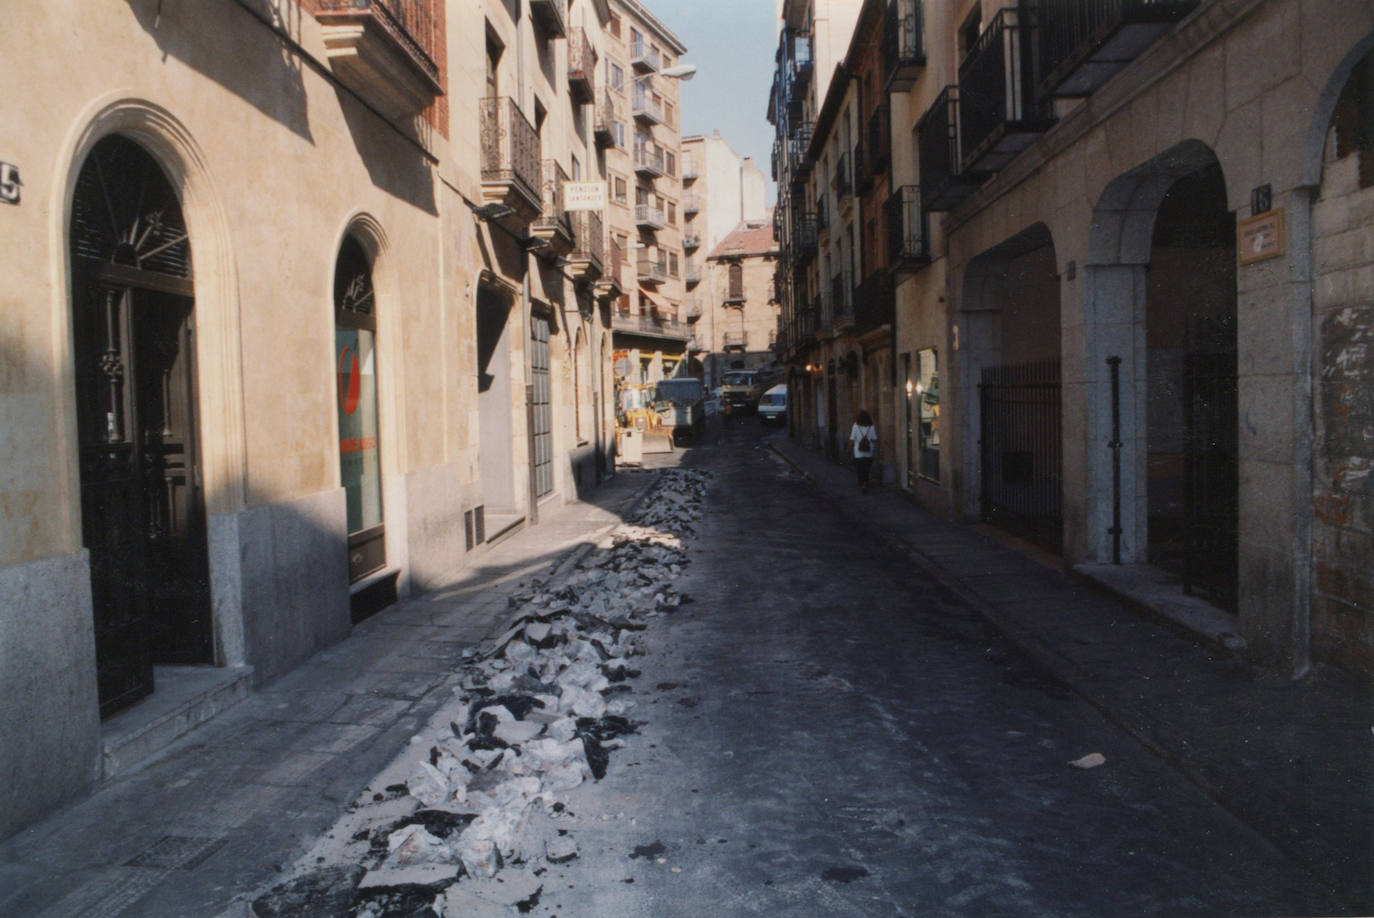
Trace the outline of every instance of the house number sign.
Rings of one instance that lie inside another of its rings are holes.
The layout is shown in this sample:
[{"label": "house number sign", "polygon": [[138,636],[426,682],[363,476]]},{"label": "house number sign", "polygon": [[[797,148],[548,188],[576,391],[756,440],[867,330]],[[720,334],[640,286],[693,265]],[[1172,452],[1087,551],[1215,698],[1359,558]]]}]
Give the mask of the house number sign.
[{"label": "house number sign", "polygon": [[20,190],[21,184],[18,167],[12,164],[0,162],[0,202],[15,204],[20,203]]}]

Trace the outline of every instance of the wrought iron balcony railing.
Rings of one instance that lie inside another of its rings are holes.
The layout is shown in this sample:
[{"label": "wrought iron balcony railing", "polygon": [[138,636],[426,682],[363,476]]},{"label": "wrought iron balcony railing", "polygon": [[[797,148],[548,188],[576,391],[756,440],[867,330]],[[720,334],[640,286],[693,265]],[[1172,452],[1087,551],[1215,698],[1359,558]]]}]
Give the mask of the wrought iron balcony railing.
[{"label": "wrought iron balcony railing", "polygon": [[804,94],[813,72],[812,42],[810,33],[802,32],[793,32],[790,36],[790,47],[789,64],[793,95],[800,96]]},{"label": "wrought iron balcony railing", "polygon": [[698,195],[694,194],[687,194],[682,198],[681,205],[681,209],[684,214],[694,214],[700,212],[701,208],[701,201]]},{"label": "wrought iron balcony railing", "polygon": [[807,213],[797,213],[794,219],[791,241],[792,252],[794,261],[804,264],[816,255],[818,250],[818,231],[815,214]]},{"label": "wrought iron balcony railing", "polygon": [[662,150],[655,145],[637,143],[634,152],[634,161],[636,172],[652,178],[661,177],[664,173],[664,159]]},{"label": "wrought iron balcony railing", "polygon": [[634,117],[652,124],[659,124],[664,122],[664,112],[661,102],[653,97],[642,85],[637,85],[634,90],[632,98],[632,110]]},{"label": "wrought iron balcony railing", "polygon": [[1033,142],[1049,125],[1036,94],[1036,58],[1030,7],[1018,8],[1007,7],[996,13],[959,67],[959,118],[964,170],[997,171]]},{"label": "wrought iron balcony railing", "polygon": [[556,160],[544,160],[542,166],[542,208],[539,216],[530,226],[530,236],[546,243],[545,255],[561,256],[571,251],[574,243],[572,223],[563,206],[563,187],[569,178],[561,165]]},{"label": "wrought iron balcony railing", "polygon": [[683,235],[682,242],[684,249],[690,251],[698,249],[701,244],[701,237],[695,233],[688,233]]},{"label": "wrought iron balcony railing", "polygon": [[634,69],[640,72],[657,72],[661,66],[661,54],[647,42],[642,39],[631,43],[631,64]]},{"label": "wrought iron balcony railing", "polygon": [[894,271],[909,271],[928,263],[930,259],[926,212],[921,206],[919,186],[909,185],[896,189],[885,204],[885,216],[888,234],[888,262]]},{"label": "wrought iron balcony railing", "polygon": [[722,345],[724,349],[746,349],[748,344],[748,337],[747,332],[739,331],[727,331],[722,333]]},{"label": "wrought iron balcony railing", "polygon": [[666,223],[665,214],[660,208],[647,204],[638,204],[635,209],[636,226],[655,230],[662,229]]},{"label": "wrought iron balcony railing", "polygon": [[923,21],[922,0],[888,0],[885,16],[883,39],[883,54],[888,91],[905,91],[911,88],[925,64],[923,44]]},{"label": "wrought iron balcony railing", "polygon": [[1199,5],[1197,0],[1056,0],[1040,4],[1037,10],[1041,76],[1036,89],[1043,96],[1077,97],[1090,94]]},{"label": "wrought iron balcony railing", "polygon": [[699,168],[696,162],[696,157],[689,153],[685,153],[681,158],[681,180],[686,183],[696,180],[699,176]]},{"label": "wrought iron balcony railing", "polygon": [[831,317],[831,323],[836,327],[846,326],[853,323],[853,299],[854,289],[851,275],[847,269],[833,276],[831,284],[831,297],[830,301]]},{"label": "wrought iron balcony railing", "polygon": [[605,268],[605,236],[601,214],[595,211],[583,210],[570,214],[574,239],[574,245],[568,259],[569,264],[584,277],[603,275]]},{"label": "wrought iron balcony railing", "polygon": [[[538,133],[510,97],[494,97],[481,100],[482,180],[484,184],[503,185],[523,196],[537,213],[542,205],[541,187],[540,150]],[[518,206],[518,202],[511,202],[512,206]]]},{"label": "wrought iron balcony railing", "polygon": [[649,283],[660,283],[668,279],[667,263],[646,256],[639,259],[637,263],[637,270],[639,281]]},{"label": "wrought iron balcony railing", "polygon": [[959,124],[959,86],[947,86],[936,98],[930,109],[922,117],[916,127],[920,187],[922,191],[922,205],[928,211],[950,211],[976,189],[985,176],[979,173],[967,172],[962,167]]},{"label": "wrought iron balcony railing", "polygon": [[595,73],[597,61],[596,51],[582,28],[574,28],[568,36],[568,76],[569,94],[574,104],[591,104],[595,99]]},{"label": "wrought iron balcony railing", "polygon": [[624,129],[624,119],[623,112],[624,100],[622,95],[607,88],[602,91],[600,100],[596,107],[594,122],[594,140],[600,147],[617,146],[623,143]]}]

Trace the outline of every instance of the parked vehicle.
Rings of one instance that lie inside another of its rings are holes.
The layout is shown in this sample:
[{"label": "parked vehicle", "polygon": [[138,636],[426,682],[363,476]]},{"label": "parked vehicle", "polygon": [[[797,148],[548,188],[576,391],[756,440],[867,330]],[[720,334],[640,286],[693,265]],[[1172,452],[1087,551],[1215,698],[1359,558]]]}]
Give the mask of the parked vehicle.
[{"label": "parked vehicle", "polygon": [[675,442],[694,438],[705,429],[705,390],[700,380],[693,378],[673,378],[659,381],[656,388],[655,405],[662,428],[671,431]]},{"label": "parked vehicle", "polygon": [[761,397],[758,404],[757,412],[761,422],[765,424],[774,423],[781,424],[785,422],[787,411],[787,386],[783,384],[778,384],[767,390]]},{"label": "parked vehicle", "polygon": [[758,372],[754,370],[731,370],[723,374],[721,390],[722,411],[727,414],[754,412],[763,389]]}]

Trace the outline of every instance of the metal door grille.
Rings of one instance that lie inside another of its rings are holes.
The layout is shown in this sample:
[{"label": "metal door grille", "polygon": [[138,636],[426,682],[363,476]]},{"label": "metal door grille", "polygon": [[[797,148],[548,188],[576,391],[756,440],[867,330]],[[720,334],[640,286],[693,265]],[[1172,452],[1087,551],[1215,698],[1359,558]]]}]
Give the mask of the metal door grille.
[{"label": "metal door grille", "polygon": [[983,368],[980,387],[982,481],[981,504],[983,520],[1004,525],[1056,552],[1062,548],[1061,462],[1062,458],[1061,427],[1062,417],[1060,360],[1052,359]]},{"label": "metal door grille", "polygon": [[1238,436],[1237,358],[1235,353],[1195,353],[1188,353],[1185,369],[1187,424],[1187,450],[1185,480],[1185,533],[1184,582],[1186,592],[1200,595],[1219,607],[1232,612],[1237,609],[1238,577]]},{"label": "metal door grille", "polygon": [[533,429],[533,466],[535,497],[543,497],[553,491],[553,464],[550,360],[550,328],[548,319],[531,317],[531,350]]}]

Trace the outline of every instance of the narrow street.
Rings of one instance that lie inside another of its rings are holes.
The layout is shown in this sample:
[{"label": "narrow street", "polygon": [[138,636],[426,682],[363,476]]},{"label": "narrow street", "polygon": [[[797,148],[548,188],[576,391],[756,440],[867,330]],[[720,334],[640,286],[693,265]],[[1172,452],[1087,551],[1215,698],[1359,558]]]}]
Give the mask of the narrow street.
[{"label": "narrow street", "polygon": [[[1326,913],[1340,909],[1303,872],[1010,646],[952,596],[922,580],[902,558],[878,545],[768,449],[756,423],[734,423],[706,445],[677,456],[714,472],[707,510],[678,588],[694,600],[648,631],[635,692],[642,729],[615,757],[606,780],[573,792],[569,829],[581,846],[581,857],[548,873],[537,913],[571,916],[830,915],[1174,915]],[[1070,763],[1094,752],[1106,763],[1086,770]]]}]

